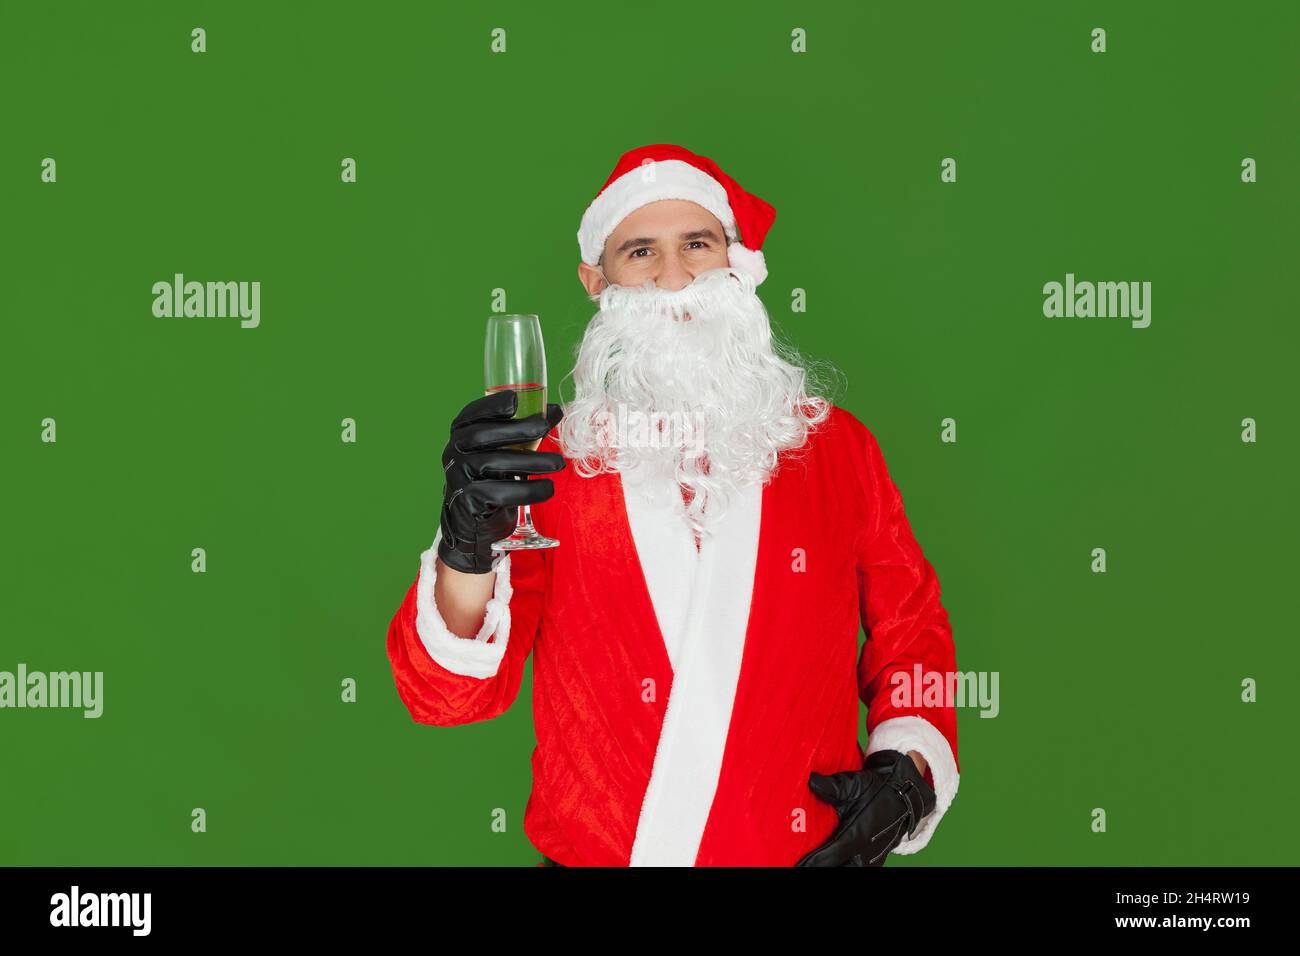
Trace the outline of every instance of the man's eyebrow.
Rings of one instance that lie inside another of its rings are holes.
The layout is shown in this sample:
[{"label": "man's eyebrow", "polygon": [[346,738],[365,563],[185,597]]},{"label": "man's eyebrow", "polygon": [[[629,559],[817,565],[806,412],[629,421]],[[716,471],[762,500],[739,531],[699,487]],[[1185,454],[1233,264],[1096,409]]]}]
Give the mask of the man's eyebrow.
[{"label": "man's eyebrow", "polygon": [[721,241],[715,232],[709,227],[704,228],[685,233],[680,236],[681,240],[686,241],[698,239],[710,239],[716,242]]},{"label": "man's eyebrow", "polygon": [[[658,241],[652,237],[641,237],[625,240],[615,251],[616,256],[637,247],[653,245]],[[709,239],[715,242],[721,241],[715,232],[709,227],[682,233],[679,238],[683,241],[689,241],[699,239]]]},{"label": "man's eyebrow", "polygon": [[626,251],[628,251],[635,247],[648,245],[652,245],[657,241],[653,238],[647,237],[629,239],[622,243],[615,251],[616,254],[621,254]]}]

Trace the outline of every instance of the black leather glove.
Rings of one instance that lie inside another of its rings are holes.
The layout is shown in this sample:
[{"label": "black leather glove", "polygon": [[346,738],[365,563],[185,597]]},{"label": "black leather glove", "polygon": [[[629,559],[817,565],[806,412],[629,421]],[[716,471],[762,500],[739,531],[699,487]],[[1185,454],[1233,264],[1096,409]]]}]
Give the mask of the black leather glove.
[{"label": "black leather glove", "polygon": [[559,404],[548,404],[546,414],[514,420],[518,397],[514,390],[503,390],[483,396],[465,406],[452,423],[450,438],[441,456],[446,479],[440,520],[441,536],[437,554],[448,567],[467,573],[488,573],[497,554],[491,551],[492,543],[509,536],[516,525],[519,505],[543,502],[555,493],[551,479],[515,480],[513,475],[527,476],[559,471],[567,465],[561,454],[503,447],[515,444],[528,444],[545,436],[563,418]]},{"label": "black leather glove", "polygon": [[913,835],[922,818],[935,809],[936,794],[910,757],[895,750],[882,750],[869,755],[862,770],[823,775],[815,772],[810,774],[809,787],[819,798],[834,805],[840,818],[837,827],[827,842],[804,856],[796,866],[882,866],[886,856],[904,837]]}]

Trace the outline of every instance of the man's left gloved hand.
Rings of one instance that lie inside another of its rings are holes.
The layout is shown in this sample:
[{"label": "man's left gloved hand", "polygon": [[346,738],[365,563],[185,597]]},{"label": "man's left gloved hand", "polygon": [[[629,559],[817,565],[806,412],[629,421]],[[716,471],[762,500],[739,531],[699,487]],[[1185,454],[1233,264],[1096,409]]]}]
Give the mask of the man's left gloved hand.
[{"label": "man's left gloved hand", "polygon": [[922,818],[935,809],[936,794],[910,757],[895,750],[880,750],[867,757],[862,770],[823,775],[815,772],[810,774],[809,786],[817,797],[835,806],[840,821],[828,841],[803,857],[796,866],[882,866],[886,856],[905,837],[914,833]]}]

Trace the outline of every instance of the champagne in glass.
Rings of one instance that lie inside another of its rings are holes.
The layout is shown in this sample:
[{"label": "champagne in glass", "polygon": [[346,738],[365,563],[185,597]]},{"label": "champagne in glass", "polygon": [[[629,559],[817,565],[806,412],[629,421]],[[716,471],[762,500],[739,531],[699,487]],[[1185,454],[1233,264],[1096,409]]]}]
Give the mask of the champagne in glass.
[{"label": "champagne in glass", "polygon": [[[518,385],[503,385],[487,388],[484,394],[491,394],[495,392],[513,390],[518,394],[515,420],[538,415],[544,415],[546,411],[546,384],[523,383]],[[540,438],[532,441],[509,445],[504,447],[536,451],[540,443]]]},{"label": "champagne in glass", "polygon": [[[510,389],[517,393],[517,406],[514,418],[519,419],[546,414],[547,381],[544,345],[538,316],[532,314],[491,315],[488,319],[485,346],[485,388],[487,394]],[[493,544],[492,549],[497,552],[555,547],[560,542],[538,534],[532,524],[530,506],[526,504],[520,507],[515,531],[512,535]],[[541,438],[507,447],[536,451]],[[517,475],[515,480],[528,480]]]}]

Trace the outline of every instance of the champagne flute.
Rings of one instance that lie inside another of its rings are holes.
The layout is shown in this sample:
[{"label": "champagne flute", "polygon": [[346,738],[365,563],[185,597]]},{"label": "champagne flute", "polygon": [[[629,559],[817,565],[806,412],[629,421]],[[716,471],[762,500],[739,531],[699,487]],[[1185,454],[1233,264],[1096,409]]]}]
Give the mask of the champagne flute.
[{"label": "champagne flute", "polygon": [[[534,314],[498,314],[488,317],[485,346],[485,380],[486,394],[510,389],[517,393],[516,419],[545,414],[547,409],[547,382],[544,346],[539,317]],[[492,544],[493,552],[556,547],[559,541],[538,534],[532,523],[530,505],[519,506],[516,530],[508,537]],[[506,447],[535,451],[541,443],[538,439]],[[521,476],[515,476],[516,480],[528,480]]]}]

